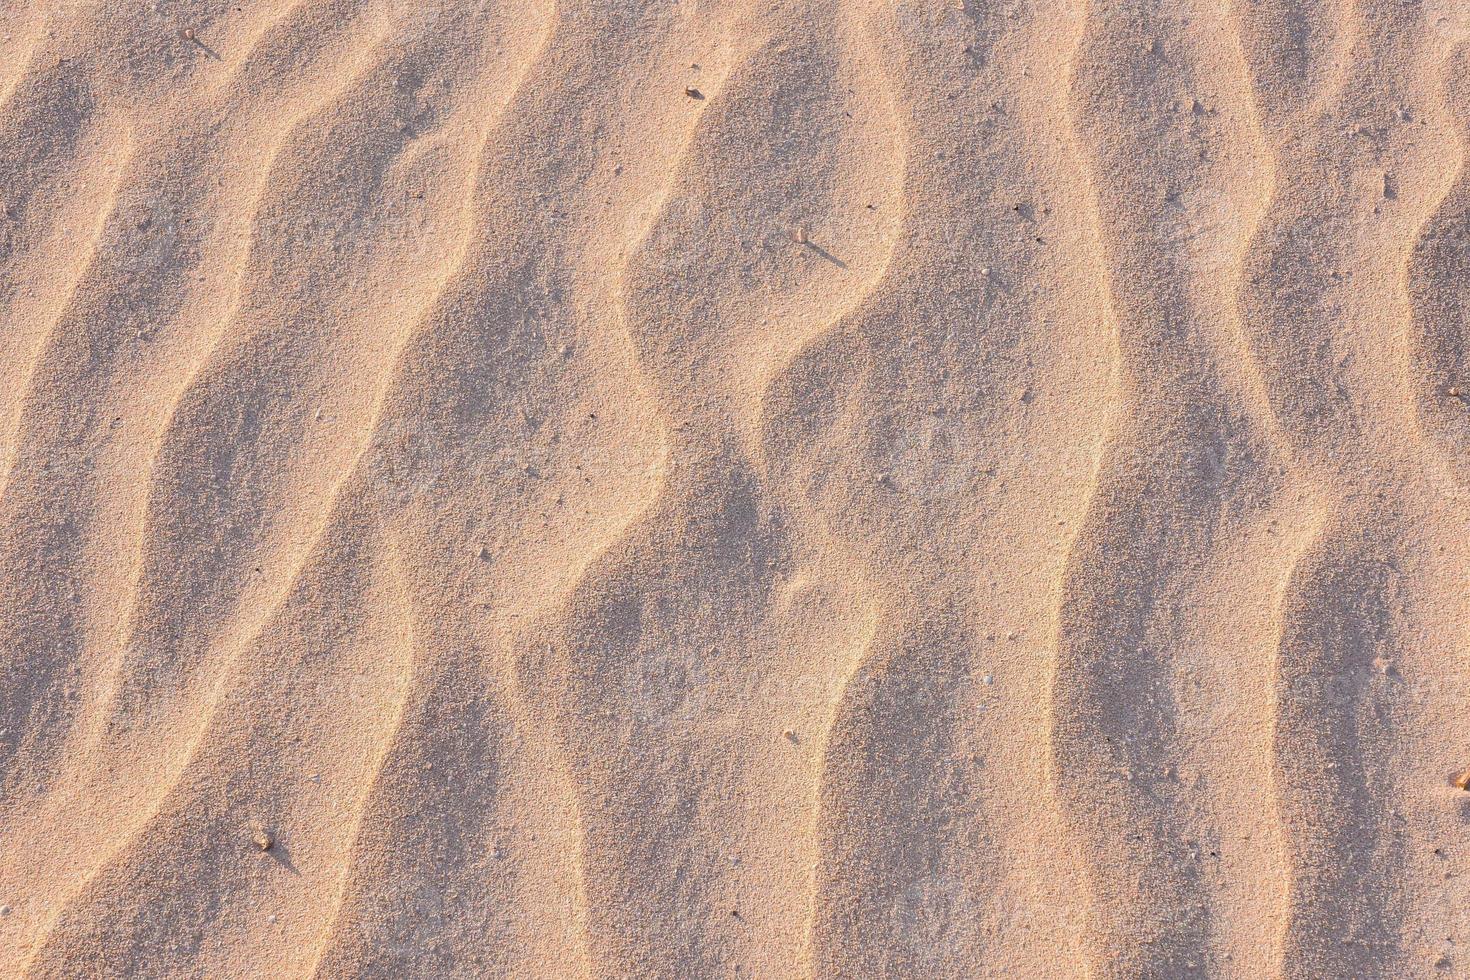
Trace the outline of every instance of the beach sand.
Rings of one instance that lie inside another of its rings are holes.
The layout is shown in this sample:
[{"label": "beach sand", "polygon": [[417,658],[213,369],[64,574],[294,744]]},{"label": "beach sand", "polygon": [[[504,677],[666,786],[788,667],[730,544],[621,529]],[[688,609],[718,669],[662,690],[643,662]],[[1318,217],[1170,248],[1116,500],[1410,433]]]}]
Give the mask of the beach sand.
[{"label": "beach sand", "polygon": [[1461,0],[8,0],[0,20],[0,978],[68,978],[1371,978],[1470,977],[1470,725],[1470,345],[1470,6]]}]

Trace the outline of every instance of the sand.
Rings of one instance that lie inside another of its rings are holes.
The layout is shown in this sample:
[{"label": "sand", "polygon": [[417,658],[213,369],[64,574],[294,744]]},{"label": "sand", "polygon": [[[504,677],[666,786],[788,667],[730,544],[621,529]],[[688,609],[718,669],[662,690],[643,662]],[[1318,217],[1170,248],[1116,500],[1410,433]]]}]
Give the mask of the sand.
[{"label": "sand", "polygon": [[1470,793],[1455,782],[1470,763],[1470,498],[1470,7],[1462,0],[146,0],[8,0],[0,14],[0,976],[18,978],[1349,978],[1470,977]]}]

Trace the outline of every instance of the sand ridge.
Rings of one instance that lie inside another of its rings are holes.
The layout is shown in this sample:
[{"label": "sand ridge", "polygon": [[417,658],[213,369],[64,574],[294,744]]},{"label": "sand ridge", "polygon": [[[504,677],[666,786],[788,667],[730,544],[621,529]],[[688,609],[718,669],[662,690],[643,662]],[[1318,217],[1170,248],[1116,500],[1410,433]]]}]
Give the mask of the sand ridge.
[{"label": "sand ridge", "polygon": [[1466,172],[1470,15],[1454,0],[796,0],[408,3],[403,0],[82,1],[0,8],[0,975],[22,977],[1377,977],[1470,975],[1463,946],[1465,617],[1470,192]]}]

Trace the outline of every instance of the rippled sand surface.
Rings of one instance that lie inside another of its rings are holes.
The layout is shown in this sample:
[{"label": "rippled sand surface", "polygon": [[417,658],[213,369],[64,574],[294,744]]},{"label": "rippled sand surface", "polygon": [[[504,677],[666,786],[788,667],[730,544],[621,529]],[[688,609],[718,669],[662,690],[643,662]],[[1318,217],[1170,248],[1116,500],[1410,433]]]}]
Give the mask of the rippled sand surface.
[{"label": "rippled sand surface", "polygon": [[1470,978],[1470,792],[1455,784],[1470,763],[1470,175],[1470,5],[1445,0],[0,0],[0,976],[20,978],[1158,978]]}]

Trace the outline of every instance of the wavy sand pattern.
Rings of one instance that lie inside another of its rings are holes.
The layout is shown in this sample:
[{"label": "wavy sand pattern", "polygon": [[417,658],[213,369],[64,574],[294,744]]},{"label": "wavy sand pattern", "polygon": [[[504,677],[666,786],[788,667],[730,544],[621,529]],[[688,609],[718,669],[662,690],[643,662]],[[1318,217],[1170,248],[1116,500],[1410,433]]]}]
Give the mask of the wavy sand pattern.
[{"label": "wavy sand pattern", "polygon": [[1467,640],[1470,592],[1470,7],[1462,0],[260,0],[0,4],[0,977],[438,978],[1470,977]]}]

